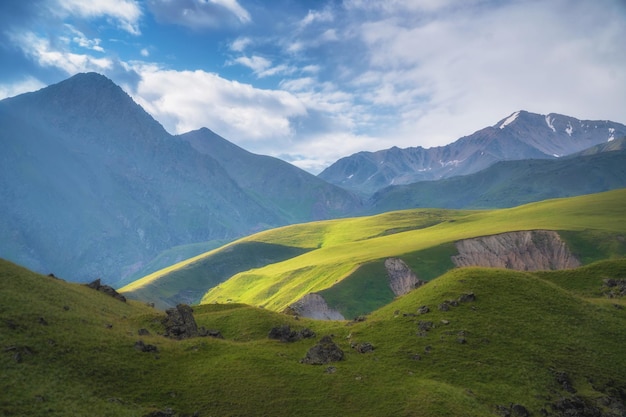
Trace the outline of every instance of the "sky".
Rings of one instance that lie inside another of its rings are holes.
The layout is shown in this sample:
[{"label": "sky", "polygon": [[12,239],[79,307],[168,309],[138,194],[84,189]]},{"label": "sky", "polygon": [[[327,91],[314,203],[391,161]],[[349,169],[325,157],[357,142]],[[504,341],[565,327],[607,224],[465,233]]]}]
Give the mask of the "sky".
[{"label": "sky", "polygon": [[163,0],[1,0],[0,5],[0,99],[35,90],[63,80],[79,72],[97,71],[113,80],[173,135],[205,127],[251,152],[278,157],[315,174],[342,157],[361,151],[420,146],[427,148],[447,144],[497,122],[520,109],[542,114],[559,113],[582,119],[626,122],[626,0]]}]

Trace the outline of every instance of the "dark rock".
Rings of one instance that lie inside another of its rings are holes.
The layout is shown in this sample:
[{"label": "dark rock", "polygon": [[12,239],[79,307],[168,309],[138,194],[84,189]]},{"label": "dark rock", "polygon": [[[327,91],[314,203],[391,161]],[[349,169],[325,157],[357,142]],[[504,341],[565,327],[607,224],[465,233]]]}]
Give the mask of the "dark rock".
[{"label": "dark rock", "polygon": [[69,311],[70,309],[70,307],[66,305],[67,306],[63,306],[64,311]]},{"label": "dark rock", "polygon": [[147,329],[143,328],[142,328],[138,330],[138,335],[145,336],[150,335],[150,333]]},{"label": "dark rock", "polygon": [[367,342],[361,342],[363,343],[353,344],[352,346],[356,351],[363,354],[364,353],[372,352],[374,351],[374,347],[371,343]]},{"label": "dark rock", "polygon": [[102,285],[100,279],[97,279],[86,285],[90,288],[104,293],[123,302],[126,302],[126,298],[122,295],[117,292],[113,287],[106,285]]},{"label": "dark rock", "polygon": [[362,315],[358,316],[354,318],[354,322],[362,322],[366,320],[366,316]]},{"label": "dark rock", "polygon": [[450,305],[446,300],[446,302],[439,304],[438,309],[441,311],[449,311],[450,307]]},{"label": "dark rock", "polygon": [[516,417],[528,417],[531,415],[530,414],[527,409],[523,406],[519,404],[514,404],[511,409],[512,411],[512,415]]},{"label": "dark rock", "polygon": [[611,278],[609,279],[604,279],[602,288],[603,294],[609,298],[614,298],[626,296],[626,279],[615,279]]},{"label": "dark rock", "polygon": [[164,335],[169,338],[180,339],[190,338],[200,336],[199,330],[193,315],[193,309],[189,306],[185,304],[180,304],[173,308],[166,310],[166,317],[161,321],[165,328],[165,332]]},{"label": "dark rock", "polygon": [[459,344],[466,344],[467,342],[466,338],[464,337],[460,337],[456,339]]},{"label": "dark rock", "polygon": [[330,366],[326,368],[325,373],[330,374],[332,374],[336,372],[337,370],[337,368],[333,366]]},{"label": "dark rock", "polygon": [[158,348],[154,345],[146,344],[141,340],[140,340],[135,343],[134,347],[135,349],[140,351],[141,352],[158,352]]},{"label": "dark rock", "polygon": [[430,310],[428,306],[422,306],[418,308],[418,314],[425,314],[430,312]]},{"label": "dark rock", "polygon": [[219,330],[212,330],[214,329],[208,330],[204,329],[204,327],[201,327],[202,331],[202,336],[206,336],[215,338],[220,339],[225,339]]},{"label": "dark rock", "polygon": [[503,417],[528,417],[531,415],[528,411],[524,406],[517,404],[512,404],[509,406],[497,405],[495,406],[497,414]]},{"label": "dark rock", "polygon": [[39,317],[38,319],[38,323],[41,325],[47,326],[48,324],[48,323],[44,317]]},{"label": "dark rock", "polygon": [[575,417],[603,417],[601,410],[599,408],[585,402],[582,398],[575,396],[568,398],[562,398],[558,400],[551,405],[552,410],[562,416]]},{"label": "dark rock", "polygon": [[168,409],[162,410],[153,411],[149,413],[144,415],[143,417],[175,417],[175,412],[170,408],[166,408]]},{"label": "dark rock", "polygon": [[577,392],[575,388],[573,386],[570,379],[569,375],[565,372],[555,372],[555,378],[557,382],[561,385],[564,390],[571,393],[575,393]]},{"label": "dark rock", "polygon": [[333,342],[330,336],[325,336],[320,339],[319,343],[309,349],[305,357],[301,361],[301,363],[317,365],[344,360],[344,352]]},{"label": "dark rock", "polygon": [[268,338],[278,340],[282,342],[294,342],[304,338],[310,338],[315,337],[315,333],[311,330],[307,328],[303,329],[299,331],[291,330],[290,325],[284,325],[280,326],[277,326],[271,329],[268,335]]},{"label": "dark rock", "polygon": [[421,360],[421,355],[417,354],[413,354],[412,356],[411,354],[411,359],[416,360]]},{"label": "dark rock", "polygon": [[419,330],[424,332],[428,331],[433,328],[433,322],[431,321],[421,321],[421,319],[418,323],[418,328]]},{"label": "dark rock", "polygon": [[472,292],[464,294],[462,294],[458,299],[458,300],[460,303],[469,302],[474,302],[476,299],[475,294]]}]

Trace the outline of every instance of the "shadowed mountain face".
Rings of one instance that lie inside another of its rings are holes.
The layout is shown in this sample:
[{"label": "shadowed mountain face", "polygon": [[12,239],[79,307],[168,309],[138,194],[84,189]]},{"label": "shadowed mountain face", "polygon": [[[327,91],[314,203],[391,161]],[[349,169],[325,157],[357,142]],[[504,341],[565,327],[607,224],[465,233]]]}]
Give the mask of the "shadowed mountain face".
[{"label": "shadowed mountain face", "polygon": [[585,121],[557,114],[542,115],[519,111],[502,120],[495,125],[482,129],[451,144],[427,149],[420,147],[401,149],[396,147],[375,152],[361,152],[341,159],[318,175],[329,182],[363,194],[372,194],[386,186],[408,184],[420,181],[429,181],[478,172],[500,161],[531,159],[552,159],[578,152],[598,144],[609,142],[626,134],[626,126],[608,121]]},{"label": "shadowed mountain face", "polygon": [[[290,166],[285,170],[284,162],[271,158],[263,159],[224,142],[222,148],[206,152],[195,150],[203,145],[201,137],[192,145],[179,137],[170,135],[120,88],[104,76],[90,73],[77,75],[67,80],[35,92],[0,101],[0,192],[2,196],[0,200],[0,256],[41,272],[52,272],[69,280],[86,281],[101,276],[104,281],[114,283],[133,272],[160,252],[173,246],[216,239],[230,239],[267,228],[287,224],[294,221],[308,221],[345,214],[356,207],[357,201],[351,194]],[[316,190],[309,194],[315,196],[294,209],[292,201],[261,198],[265,187],[291,196],[290,184],[284,177],[305,178],[297,183],[300,193],[306,193],[310,185]],[[228,160],[241,160],[240,169],[256,172],[257,186],[237,182],[241,179]],[[320,195],[328,195],[335,205],[331,207],[320,202]],[[253,165],[262,160],[265,168],[260,173]]]}]

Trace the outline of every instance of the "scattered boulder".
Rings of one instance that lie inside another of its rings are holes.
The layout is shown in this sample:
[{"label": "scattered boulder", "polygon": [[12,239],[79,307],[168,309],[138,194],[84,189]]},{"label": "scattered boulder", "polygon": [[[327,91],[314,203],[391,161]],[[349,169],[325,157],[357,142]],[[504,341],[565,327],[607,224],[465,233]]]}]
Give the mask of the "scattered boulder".
[{"label": "scattered boulder", "polygon": [[424,305],[424,306],[419,307],[417,311],[418,311],[418,314],[425,314],[430,312],[430,310],[428,306]]},{"label": "scattered boulder", "polygon": [[566,372],[556,372],[554,373],[556,382],[561,385],[564,390],[571,393],[576,393],[577,391],[576,390],[573,386],[571,380],[569,376]]},{"label": "scattered boulder", "polygon": [[573,396],[569,398],[562,398],[554,402],[551,406],[552,410],[562,416],[601,417],[604,416],[600,409],[592,404],[588,404],[585,400],[577,396]]},{"label": "scattered boulder", "polygon": [[458,301],[460,303],[470,302],[474,302],[476,299],[475,293],[471,292],[470,293],[466,293],[459,296]]},{"label": "scattered boulder", "polygon": [[519,404],[511,404],[507,407],[502,405],[496,405],[496,410],[497,414],[503,417],[530,417],[530,413],[525,407]]},{"label": "scattered boulder", "polygon": [[343,360],[344,356],[344,352],[335,344],[330,336],[327,335],[322,337],[318,343],[309,349],[305,357],[300,362],[305,364],[320,365]]},{"label": "scattered boulder", "polygon": [[142,352],[158,352],[158,348],[154,345],[149,344],[145,344],[142,340],[140,340],[135,343],[134,348],[139,351]]},{"label": "scattered boulder", "polygon": [[150,333],[147,329],[143,328],[140,328],[138,331],[138,335],[142,336],[146,336],[151,334]]},{"label": "scattered boulder", "polygon": [[602,289],[603,295],[609,298],[615,298],[622,297],[626,296],[626,279],[615,279],[611,278],[609,279],[604,279],[603,282]]},{"label": "scattered boulder", "polygon": [[363,353],[373,352],[375,348],[374,347],[371,343],[367,342],[363,342],[361,343],[354,343],[350,346],[354,349],[359,353],[365,354]]},{"label": "scattered boulder", "polygon": [[126,298],[122,295],[117,292],[113,287],[106,285],[101,285],[101,279],[97,279],[86,285],[88,287],[93,289],[104,293],[123,302],[126,302]]},{"label": "scattered boulder", "polygon": [[183,339],[201,336],[206,336],[221,337],[220,331],[214,330],[207,330],[203,327],[198,328],[193,315],[193,309],[188,305],[184,304],[180,304],[173,308],[166,310],[166,317],[161,321],[165,328],[164,336],[176,339]]},{"label": "scattered boulder", "polygon": [[331,308],[323,297],[316,293],[309,293],[288,307],[289,312],[298,316],[322,320],[345,320],[345,317],[338,311]]},{"label": "scattered boulder", "polygon": [[315,337],[315,333],[311,330],[307,328],[298,331],[292,330],[289,325],[283,325],[281,326],[277,326],[272,328],[268,334],[268,338],[276,340],[280,340],[282,342],[294,342],[300,340],[304,338],[310,338]]}]

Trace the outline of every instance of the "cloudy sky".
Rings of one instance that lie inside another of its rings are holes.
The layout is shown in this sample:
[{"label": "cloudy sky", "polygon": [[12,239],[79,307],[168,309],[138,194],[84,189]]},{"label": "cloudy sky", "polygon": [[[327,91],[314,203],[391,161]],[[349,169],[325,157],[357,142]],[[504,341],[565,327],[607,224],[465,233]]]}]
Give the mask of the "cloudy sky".
[{"label": "cloudy sky", "polygon": [[114,80],[173,134],[206,127],[252,152],[277,156],[315,173],[339,158],[360,151],[399,147],[444,145],[484,127],[494,124],[520,108],[542,114],[553,112],[585,119],[606,119],[626,123],[626,0],[119,0],[1,0],[0,9],[0,98],[38,89],[80,72],[96,71]]}]

